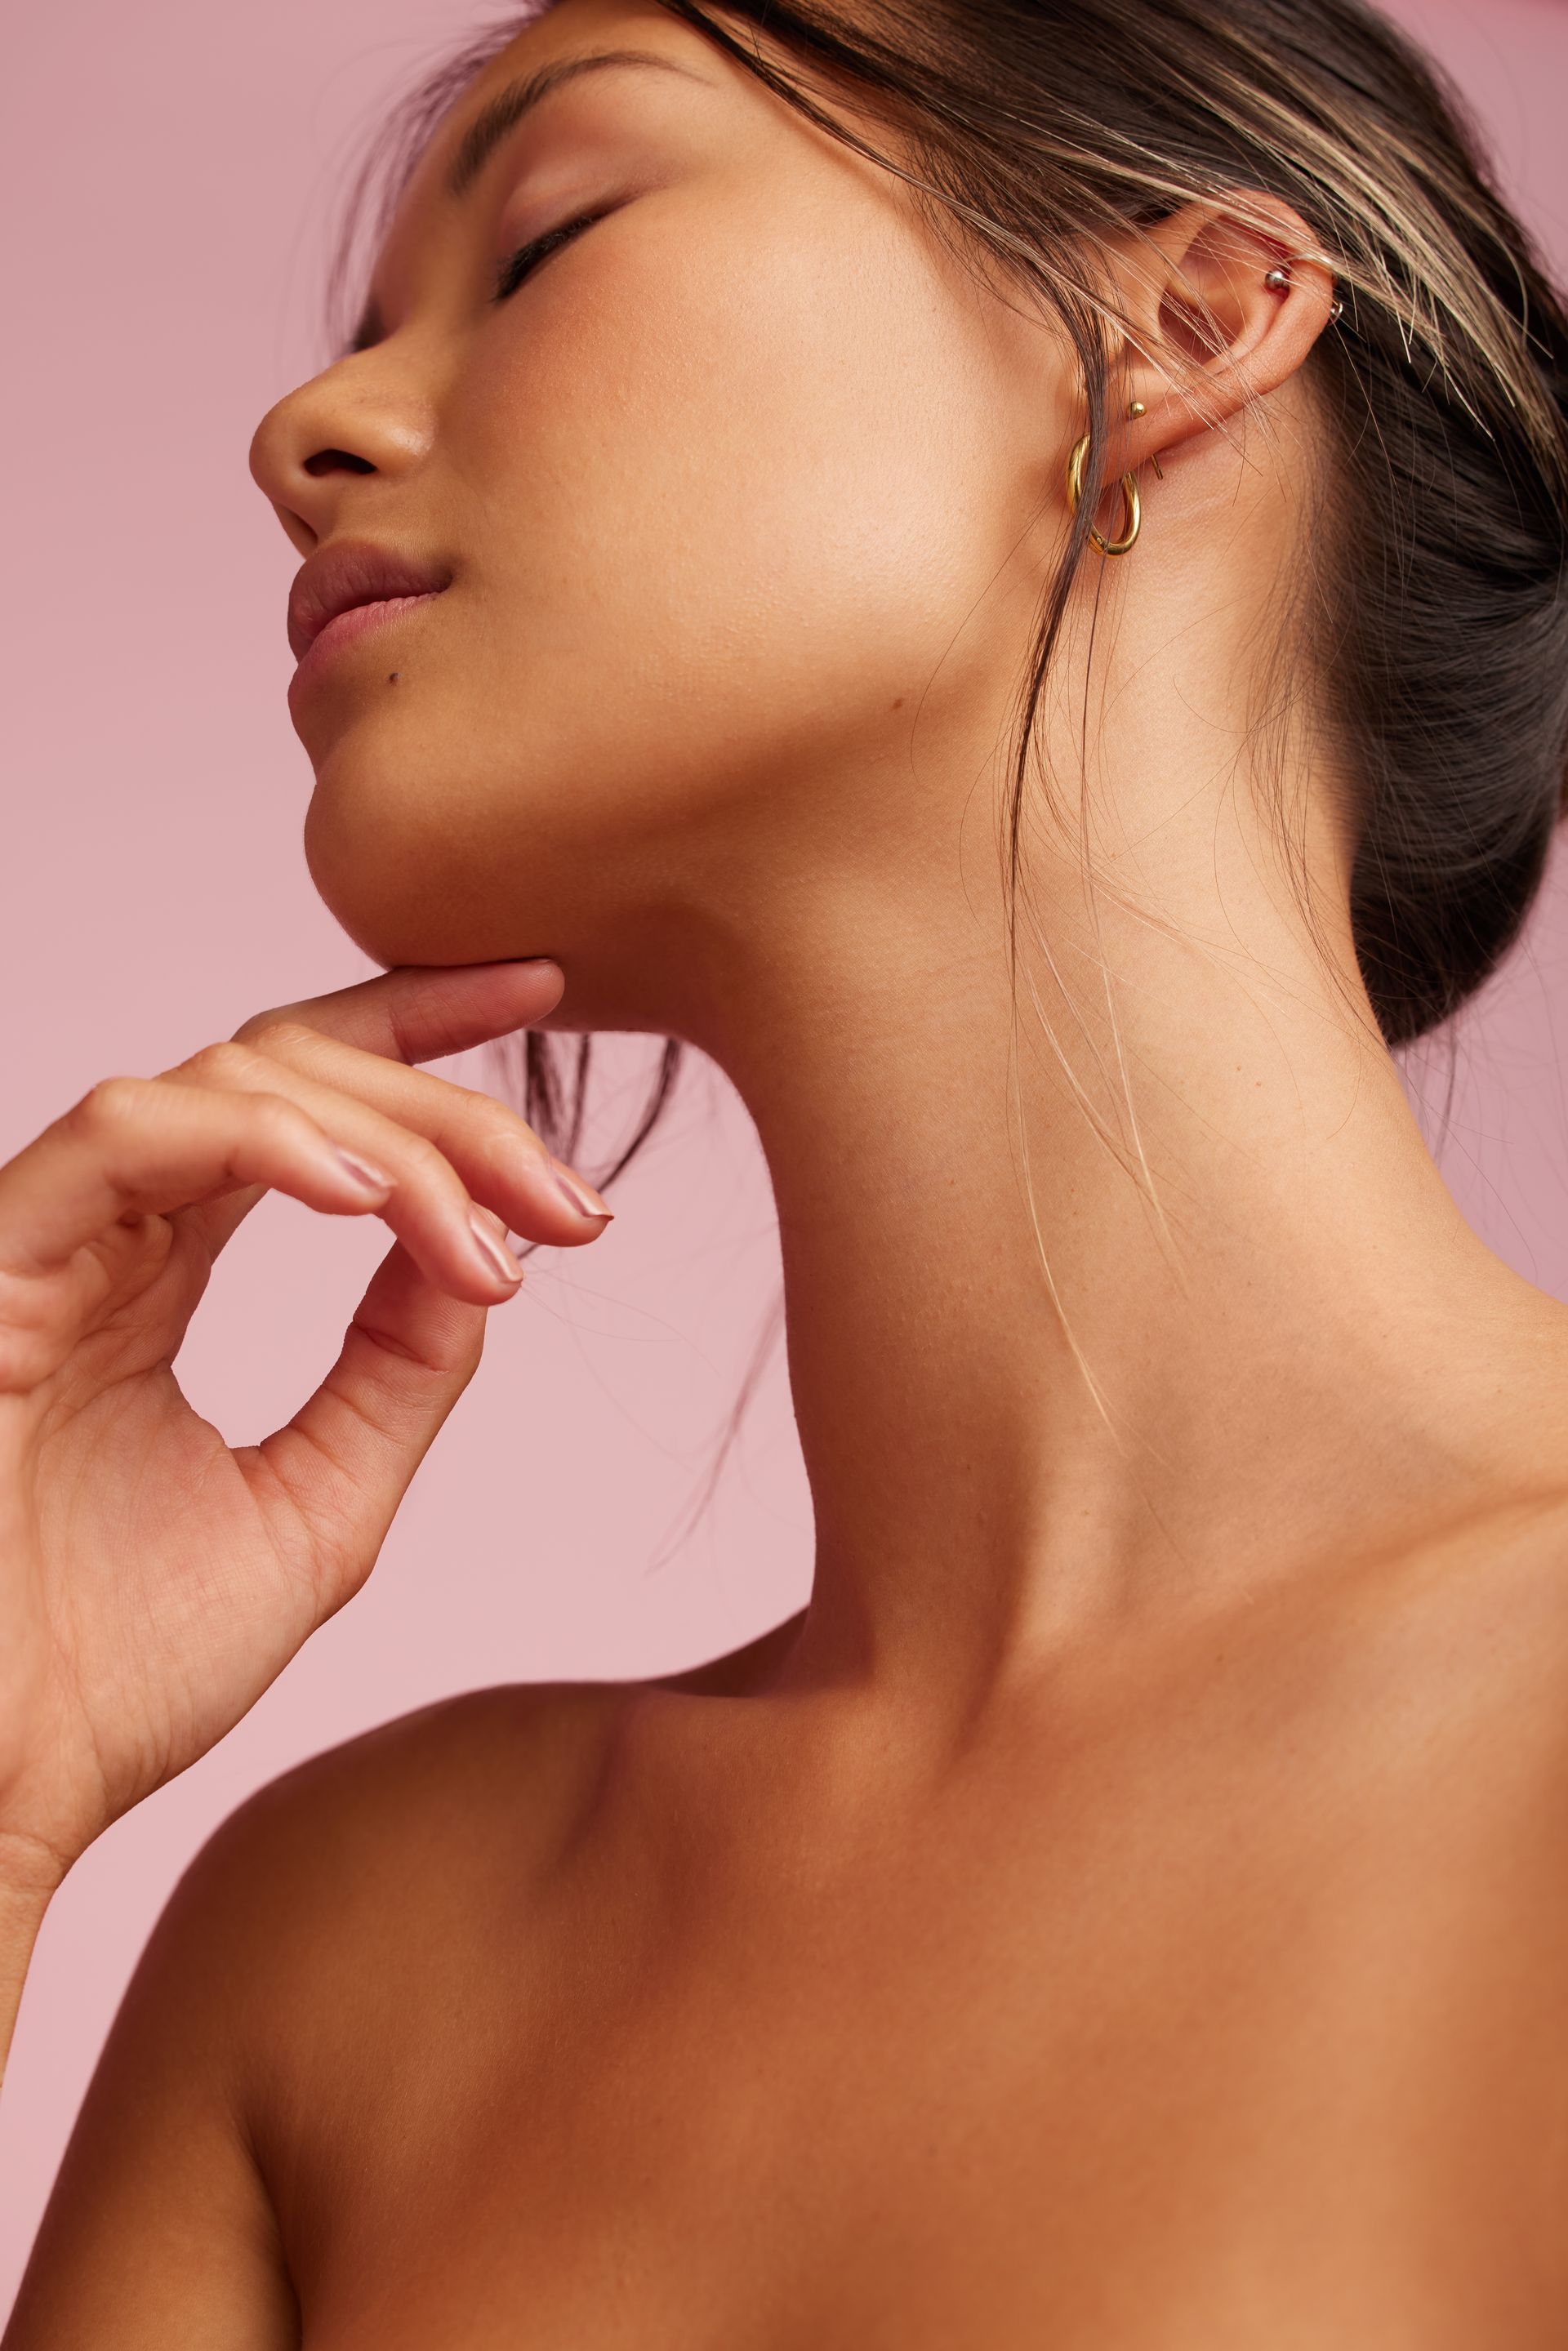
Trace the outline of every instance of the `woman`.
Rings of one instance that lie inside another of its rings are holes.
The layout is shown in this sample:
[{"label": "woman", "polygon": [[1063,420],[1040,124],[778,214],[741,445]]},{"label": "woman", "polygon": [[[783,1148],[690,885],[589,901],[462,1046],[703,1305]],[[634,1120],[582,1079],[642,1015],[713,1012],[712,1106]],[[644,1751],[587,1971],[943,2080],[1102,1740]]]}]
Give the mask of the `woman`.
[{"label": "woman", "polygon": [[[244,1805],[188,1871],[142,1958],[79,2118],[5,2346],[1093,2346],[1558,2345],[1568,2329],[1568,1319],[1469,1233],[1424,1149],[1388,1050],[1452,1012],[1517,932],[1558,817],[1568,724],[1568,327],[1419,60],[1353,0],[859,0],[702,10],[684,0],[559,0],[438,84],[352,350],[264,419],[252,466],[298,551],[292,714],[317,775],[307,841],[318,887],[384,977],[273,1014],[156,1080],[108,1080],[0,1172],[5,1511],[0,1904],[12,2000],[51,1891],[100,1828],[215,1741],[367,1574],[407,1479],[475,1367],[486,1311],[517,1287],[502,1233],[571,1246],[602,1230],[602,1203],[512,1111],[408,1066],[511,1030],[646,1029],[713,1054],[756,1114],[779,1200],[792,1382],[818,1524],[810,1606],[743,1653],[655,1685],[497,1687],[429,1708],[303,1765]],[[285,1432],[234,1455],[183,1405],[168,1367],[215,1252],[267,1186],[394,1234],[335,1373]]]}]

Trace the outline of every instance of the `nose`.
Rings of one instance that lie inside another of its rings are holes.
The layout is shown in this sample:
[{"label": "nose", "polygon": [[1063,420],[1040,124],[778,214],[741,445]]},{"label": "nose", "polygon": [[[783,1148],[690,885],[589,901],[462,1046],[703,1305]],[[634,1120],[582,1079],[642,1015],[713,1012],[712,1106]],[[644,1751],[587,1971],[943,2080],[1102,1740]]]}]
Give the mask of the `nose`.
[{"label": "nose", "polygon": [[428,402],[377,368],[370,352],[343,359],[278,402],[264,417],[253,438],[249,455],[250,471],[297,550],[306,556],[341,525],[346,501],[362,500],[374,483],[403,479],[427,458],[434,440],[434,413]]}]

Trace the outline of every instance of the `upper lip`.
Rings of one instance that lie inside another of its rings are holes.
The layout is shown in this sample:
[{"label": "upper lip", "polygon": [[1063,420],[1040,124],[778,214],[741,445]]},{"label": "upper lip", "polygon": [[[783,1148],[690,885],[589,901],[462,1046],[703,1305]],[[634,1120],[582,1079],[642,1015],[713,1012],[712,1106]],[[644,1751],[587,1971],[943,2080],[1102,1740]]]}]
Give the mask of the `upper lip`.
[{"label": "upper lip", "polygon": [[301,659],[315,638],[340,612],[364,604],[401,596],[439,592],[451,583],[451,569],[416,560],[365,541],[350,541],[318,549],[300,568],[290,588],[287,611],[288,641],[297,659]]}]

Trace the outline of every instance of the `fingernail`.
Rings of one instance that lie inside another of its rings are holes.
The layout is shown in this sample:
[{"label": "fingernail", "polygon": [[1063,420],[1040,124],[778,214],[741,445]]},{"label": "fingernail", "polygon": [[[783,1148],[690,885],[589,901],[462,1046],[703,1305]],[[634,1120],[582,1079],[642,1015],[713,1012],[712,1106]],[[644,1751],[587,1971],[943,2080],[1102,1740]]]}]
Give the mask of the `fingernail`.
[{"label": "fingernail", "polygon": [[609,1220],[613,1214],[600,1195],[579,1176],[551,1155],[549,1162],[557,1186],[577,1213],[591,1218]]},{"label": "fingernail", "polygon": [[515,1288],[523,1279],[523,1271],[506,1249],[482,1211],[475,1209],[469,1217],[470,1227],[486,1265],[510,1287]]},{"label": "fingernail", "polygon": [[372,1163],[340,1146],[334,1145],[336,1156],[359,1186],[370,1191],[384,1194],[393,1189],[394,1177]]}]

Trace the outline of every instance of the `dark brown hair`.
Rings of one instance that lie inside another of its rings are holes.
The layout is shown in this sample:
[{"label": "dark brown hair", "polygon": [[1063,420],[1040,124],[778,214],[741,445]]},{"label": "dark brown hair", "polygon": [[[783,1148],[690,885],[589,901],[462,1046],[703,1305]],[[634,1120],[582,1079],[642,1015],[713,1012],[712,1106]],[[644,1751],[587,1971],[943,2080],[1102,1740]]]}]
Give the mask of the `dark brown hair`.
[{"label": "dark brown hair", "polygon": [[[1305,585],[1291,598],[1313,716],[1353,783],[1353,933],[1369,997],[1388,1045],[1407,1043],[1448,1018],[1512,944],[1535,893],[1563,799],[1568,729],[1568,322],[1528,235],[1494,190],[1461,104],[1428,59],[1361,0],[730,0],[714,16],[688,0],[661,2],[811,120],[905,179],[937,231],[1051,306],[1078,352],[1091,444],[1084,493],[1042,615],[1028,676],[1005,842],[1016,897],[1033,722],[1071,591],[1091,549],[1118,326],[1095,252],[1197,198],[1260,191],[1290,203],[1308,224],[1345,307],[1305,363],[1324,423],[1324,484]],[[332,284],[336,302],[349,287],[353,240],[379,185],[378,238],[417,154],[463,87],[538,11],[483,34],[420,86],[384,130],[355,187]],[[528,1036],[526,1113],[549,1136],[580,1125],[588,1040],[564,1072],[558,1040]],[[898,137],[901,162],[823,110],[779,52]],[[668,1094],[681,1049],[670,1041],[633,1149]]]}]

